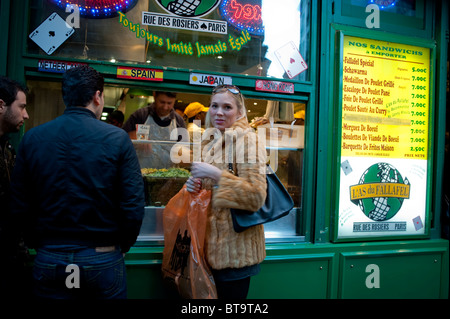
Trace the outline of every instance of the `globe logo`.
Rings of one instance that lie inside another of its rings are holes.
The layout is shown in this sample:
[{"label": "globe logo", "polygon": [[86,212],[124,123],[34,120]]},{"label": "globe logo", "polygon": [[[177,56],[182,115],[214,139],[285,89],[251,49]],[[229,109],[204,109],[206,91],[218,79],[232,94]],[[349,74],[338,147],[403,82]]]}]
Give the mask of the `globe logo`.
[{"label": "globe logo", "polygon": [[163,8],[170,13],[180,16],[187,17],[200,17],[205,15],[209,13],[217,7],[220,1],[221,0],[157,0],[156,2]]},{"label": "globe logo", "polygon": [[409,199],[410,191],[410,184],[407,178],[403,179],[399,171],[393,165],[386,163],[378,163],[369,167],[362,175],[358,184],[350,187],[350,197],[352,202],[360,208],[367,217],[374,221],[383,221],[391,219],[398,213],[402,206],[404,199]]}]

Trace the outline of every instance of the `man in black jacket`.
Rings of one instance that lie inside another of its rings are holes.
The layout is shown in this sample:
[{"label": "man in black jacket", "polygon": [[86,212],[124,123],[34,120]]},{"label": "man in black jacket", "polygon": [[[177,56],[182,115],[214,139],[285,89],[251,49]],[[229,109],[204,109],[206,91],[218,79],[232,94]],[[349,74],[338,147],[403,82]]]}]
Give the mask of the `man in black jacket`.
[{"label": "man in black jacket", "polygon": [[9,133],[13,133],[18,132],[28,117],[26,106],[26,97],[27,89],[20,83],[0,75],[0,253],[0,300],[5,297],[16,298],[27,293],[27,273],[25,265],[28,256],[26,247],[24,246],[17,229],[12,227],[9,210],[11,177],[13,170],[16,156],[14,148],[9,142]]},{"label": "man in black jacket", "polygon": [[66,108],[64,114],[52,121],[32,129],[26,133],[19,147],[12,183],[13,213],[27,224],[25,238],[28,244],[37,250],[33,271],[36,296],[46,298],[101,298],[126,298],[126,276],[123,256],[135,242],[140,230],[144,211],[144,199],[143,182],[136,153],[126,132],[119,128],[99,121],[104,105],[103,87],[104,83],[103,77],[91,67],[81,66],[64,72],[62,83],[62,93]]}]

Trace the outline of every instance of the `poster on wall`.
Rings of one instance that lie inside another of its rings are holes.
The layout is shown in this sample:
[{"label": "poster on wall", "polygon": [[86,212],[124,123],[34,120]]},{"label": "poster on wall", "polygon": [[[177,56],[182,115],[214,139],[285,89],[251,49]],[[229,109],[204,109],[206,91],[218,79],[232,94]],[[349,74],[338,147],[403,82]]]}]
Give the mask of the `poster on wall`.
[{"label": "poster on wall", "polygon": [[428,234],[429,224],[427,209],[428,184],[430,161],[429,156],[431,120],[430,95],[430,48],[402,44],[349,36],[344,36],[341,73],[341,115],[340,170],[338,215],[335,221],[335,240],[357,239],[376,239],[385,237],[424,236]]}]

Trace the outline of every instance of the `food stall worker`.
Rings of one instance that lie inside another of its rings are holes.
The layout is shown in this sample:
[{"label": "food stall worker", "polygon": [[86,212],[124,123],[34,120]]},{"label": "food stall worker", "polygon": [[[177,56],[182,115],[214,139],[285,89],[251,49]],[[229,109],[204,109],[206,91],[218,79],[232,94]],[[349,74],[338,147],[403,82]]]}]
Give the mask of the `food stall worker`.
[{"label": "food stall worker", "polygon": [[[170,141],[170,135],[173,130],[179,128],[186,128],[183,118],[174,111],[174,107],[176,99],[176,93],[155,91],[154,94],[154,102],[150,105],[144,108],[139,109],[132,114],[122,127],[129,135],[131,139],[136,139],[136,125],[141,124],[150,125],[150,129],[148,139],[155,141]],[[155,144],[145,145],[151,147],[151,153],[148,152],[149,150],[144,151],[145,156],[138,154],[144,150],[137,149],[138,155],[140,159],[141,168],[145,167],[154,168],[168,168],[170,161],[170,150],[173,145],[153,143]],[[181,135],[178,133],[178,141],[181,141]]]},{"label": "food stall worker", "polygon": [[154,102],[147,107],[139,109],[132,114],[122,127],[128,133],[132,139],[136,139],[136,124],[145,124],[151,126],[149,137],[150,140],[170,140],[170,132],[174,129],[178,127],[186,128],[185,122],[181,116],[174,111],[174,107],[176,99],[176,93],[156,91],[153,94],[154,98]]},{"label": "food stall worker", "polygon": [[[184,111],[184,113],[188,120],[187,130],[189,133],[190,139],[192,142],[193,138],[193,132],[200,129],[202,134],[204,132],[204,128],[206,115],[209,109],[209,107],[205,107],[205,106],[198,102],[193,102],[188,105]],[[200,121],[202,127],[197,126],[194,122],[195,121]]]}]

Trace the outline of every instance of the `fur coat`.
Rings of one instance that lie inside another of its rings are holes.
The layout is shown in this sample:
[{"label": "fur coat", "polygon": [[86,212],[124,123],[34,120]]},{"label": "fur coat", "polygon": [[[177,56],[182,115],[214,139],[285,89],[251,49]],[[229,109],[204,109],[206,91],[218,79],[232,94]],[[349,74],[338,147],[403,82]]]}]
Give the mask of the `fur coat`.
[{"label": "fur coat", "polygon": [[[244,118],[235,122],[232,127],[234,135],[233,148],[235,152],[229,152],[227,134],[218,136],[212,141],[202,141],[202,157],[204,162],[214,165],[222,170],[222,174],[218,183],[210,179],[202,179],[203,187],[212,189],[212,207],[208,217],[205,248],[207,261],[213,269],[219,270],[226,268],[240,268],[260,263],[265,259],[265,244],[264,229],[262,225],[252,227],[240,233],[234,231],[231,217],[230,208],[236,208],[254,211],[258,210],[264,203],[266,195],[266,178],[265,174],[266,152],[264,147],[257,142],[257,136],[248,123],[248,119]],[[229,171],[228,166],[230,153],[233,157],[233,169],[235,174]]]}]

